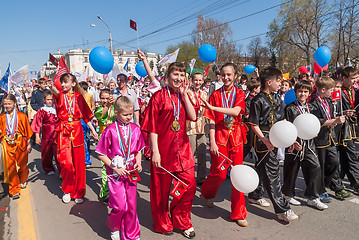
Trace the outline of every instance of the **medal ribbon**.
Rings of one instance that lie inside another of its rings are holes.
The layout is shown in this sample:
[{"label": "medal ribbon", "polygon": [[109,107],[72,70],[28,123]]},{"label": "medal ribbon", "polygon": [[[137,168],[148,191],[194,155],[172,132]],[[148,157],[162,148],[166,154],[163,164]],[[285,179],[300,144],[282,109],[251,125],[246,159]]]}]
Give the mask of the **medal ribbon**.
[{"label": "medal ribbon", "polygon": [[116,128],[119,136],[119,140],[120,150],[122,154],[126,161],[127,161],[130,159],[131,147],[131,137],[132,139],[131,127],[132,126],[128,125],[128,133],[127,142],[122,134],[121,127],[118,121],[116,121]]},{"label": "medal ribbon", "polygon": [[9,113],[6,113],[6,123],[7,127],[6,130],[7,134],[10,134],[13,138],[17,130],[18,125],[17,116],[17,110],[15,109],[13,114],[11,118]]},{"label": "medal ribbon", "polygon": [[[225,108],[233,108],[234,102],[235,102],[234,100],[236,96],[236,92],[234,87],[232,87],[232,89],[229,94],[228,99],[225,92],[224,85],[221,89],[222,105]],[[224,114],[224,117],[225,119],[231,117]]]},{"label": "medal ribbon", "polygon": [[[303,114],[304,113],[300,105],[299,104],[298,100],[296,100],[295,103],[301,114]],[[306,108],[308,113],[310,113],[310,109],[309,108],[308,103],[306,103]]]},{"label": "medal ribbon", "polygon": [[108,125],[108,121],[109,121],[112,108],[112,105],[111,105],[108,110],[107,115],[108,115],[106,120],[105,123],[106,127]]},{"label": "medal ribbon", "polygon": [[355,100],[354,96],[353,98],[354,94],[354,90],[352,87],[351,92],[351,98],[349,97],[348,92],[343,86],[342,88],[343,92],[344,92],[348,99],[352,107],[353,108],[354,108]]},{"label": "medal ribbon", "polygon": [[68,115],[70,115],[74,116],[75,114],[74,115],[75,105],[75,95],[73,96],[73,100],[72,98],[70,102],[66,94],[64,94],[65,104],[66,109],[68,113]]},{"label": "medal ribbon", "polygon": [[171,97],[170,90],[169,92],[169,88],[167,85],[167,90],[168,94],[173,106],[174,110],[174,116],[176,121],[178,121],[180,114],[180,100],[179,91],[177,91],[178,103],[178,110],[176,107],[174,102]]},{"label": "medal ribbon", "polygon": [[316,96],[320,103],[322,108],[324,111],[328,120],[331,120],[332,118],[330,112],[330,110],[328,102],[324,99],[322,99],[317,93]]}]

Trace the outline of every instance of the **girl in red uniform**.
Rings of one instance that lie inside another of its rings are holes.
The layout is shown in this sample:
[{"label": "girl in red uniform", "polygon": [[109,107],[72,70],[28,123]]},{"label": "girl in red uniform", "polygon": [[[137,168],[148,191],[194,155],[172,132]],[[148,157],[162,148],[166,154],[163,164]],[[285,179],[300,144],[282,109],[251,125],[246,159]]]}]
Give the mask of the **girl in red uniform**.
[{"label": "girl in red uniform", "polygon": [[[192,238],[196,235],[191,221],[191,209],[196,189],[194,168],[195,164],[191,147],[188,136],[186,132],[186,120],[196,121],[196,115],[195,110],[189,99],[187,92],[189,84],[185,77],[185,66],[179,62],[170,64],[166,73],[165,78],[168,82],[168,86],[161,89],[152,96],[145,114],[143,122],[142,129],[150,133],[151,151],[151,166],[150,199],[154,231],[168,235],[173,233],[173,227],[180,229],[185,237]],[[180,199],[174,197],[169,208],[168,201],[172,181],[177,185],[177,180],[163,170],[162,167],[169,171],[175,176],[189,186]],[[144,64],[148,67],[147,59],[144,59]]]},{"label": "girl in red uniform", "polygon": [[63,92],[59,92],[53,85],[51,81],[48,82],[50,90],[52,91],[54,95],[57,115],[59,119],[59,123],[56,130],[57,134],[56,140],[57,142],[57,156],[61,169],[61,176],[63,180],[62,187],[64,194],[61,200],[65,203],[69,203],[71,199],[75,199],[75,203],[79,204],[83,202],[83,198],[85,194],[86,188],[85,163],[85,153],[83,132],[80,119],[83,119],[90,129],[95,139],[99,138],[90,121],[92,119],[93,115],[84,98],[79,92],[79,86],[75,76],[69,73],[65,73],[60,78],[61,85]]}]

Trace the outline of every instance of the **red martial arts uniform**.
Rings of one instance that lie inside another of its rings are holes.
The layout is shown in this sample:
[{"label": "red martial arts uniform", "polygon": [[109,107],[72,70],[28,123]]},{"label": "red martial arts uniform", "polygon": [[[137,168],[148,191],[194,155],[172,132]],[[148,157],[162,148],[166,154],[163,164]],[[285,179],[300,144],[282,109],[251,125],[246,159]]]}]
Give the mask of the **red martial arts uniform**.
[{"label": "red martial arts uniform", "polygon": [[[148,132],[144,131],[142,131],[142,133],[145,143],[144,153],[144,157],[149,158],[150,158],[151,155],[149,143],[149,136]],[[143,106],[145,103],[145,99],[139,98],[138,97],[139,109],[139,122],[141,127],[143,125],[143,121],[146,110],[147,112],[147,107],[146,107],[144,112],[142,113],[141,114],[141,110]]]},{"label": "red martial arts uniform", "polygon": [[[48,110],[52,107],[45,106],[47,107],[40,108],[35,115],[33,120],[31,124],[32,131],[39,134],[42,127],[41,146],[41,157],[43,170],[47,173],[52,172],[50,171],[55,171],[52,161],[54,157],[59,172],[60,174],[60,167],[57,160],[56,148],[55,137],[55,130],[58,123],[58,119],[56,115]],[[55,109],[52,110],[55,111]]]},{"label": "red martial arts uniform", "polygon": [[[204,116],[214,121],[215,121],[215,140],[218,147],[218,151],[233,161],[232,165],[242,165],[243,161],[243,142],[246,142],[246,134],[247,128],[245,124],[241,122],[241,114],[245,114],[245,93],[241,90],[234,86],[236,93],[233,107],[240,107],[241,109],[240,114],[233,118],[233,125],[229,130],[225,125],[224,118],[224,114],[213,111],[206,110]],[[201,188],[201,193],[205,199],[212,199],[216,196],[220,186],[227,176],[227,171],[219,170],[218,167],[224,159],[221,155],[217,156],[210,153],[212,162],[210,169],[210,173]],[[232,220],[245,219],[247,214],[247,211],[245,205],[245,198],[244,194],[236,190],[232,184],[231,211],[230,216]],[[218,107],[223,107],[222,101],[221,90],[225,86],[213,92],[210,98],[210,105]],[[229,91],[225,91],[228,99]]]},{"label": "red martial arts uniform", "polygon": [[84,98],[80,93],[75,92],[69,96],[69,101],[75,97],[75,104],[73,116],[70,116],[66,108],[64,95],[61,91],[58,95],[54,95],[55,99],[57,115],[60,121],[56,129],[57,135],[56,141],[57,143],[57,154],[61,169],[61,176],[63,180],[62,189],[64,193],[71,193],[71,199],[83,198],[86,190],[85,161],[85,152],[83,131],[80,119],[83,119],[87,123],[92,119],[93,115]]},{"label": "red martial arts uniform", "polygon": [[31,137],[33,133],[28,120],[27,115],[15,109],[14,112],[17,111],[17,127],[15,136],[15,140],[13,143],[6,141],[7,129],[6,113],[0,115],[0,141],[2,141],[2,154],[4,170],[4,183],[9,183],[9,194],[12,196],[17,193],[20,193],[20,183],[25,183],[28,178],[29,170],[27,166],[28,160],[27,142]]},{"label": "red martial arts uniform", "polygon": [[179,121],[180,128],[178,132],[172,131],[171,126],[174,120],[174,108],[171,102],[173,101],[178,109],[178,95],[170,88],[171,100],[167,92],[167,88],[163,88],[152,96],[146,111],[142,128],[145,132],[158,134],[158,146],[161,159],[161,166],[168,170],[189,186],[180,199],[174,198],[170,205],[171,220],[169,214],[168,203],[171,185],[173,180],[175,186],[178,181],[174,179],[167,173],[151,164],[150,199],[154,230],[161,233],[172,231],[174,227],[181,230],[185,230],[192,227],[191,218],[191,209],[196,189],[194,168],[195,164],[191,146],[186,131],[186,124],[187,116],[185,108],[185,104],[180,94],[181,103]]}]

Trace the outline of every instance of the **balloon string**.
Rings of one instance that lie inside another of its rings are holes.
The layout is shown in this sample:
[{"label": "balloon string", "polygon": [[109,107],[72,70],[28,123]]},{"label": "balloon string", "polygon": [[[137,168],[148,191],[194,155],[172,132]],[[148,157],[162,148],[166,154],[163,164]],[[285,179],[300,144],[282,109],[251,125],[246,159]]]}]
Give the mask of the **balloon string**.
[{"label": "balloon string", "polygon": [[268,153],[272,151],[267,151],[267,152],[257,164],[256,166],[257,168],[268,154]]}]

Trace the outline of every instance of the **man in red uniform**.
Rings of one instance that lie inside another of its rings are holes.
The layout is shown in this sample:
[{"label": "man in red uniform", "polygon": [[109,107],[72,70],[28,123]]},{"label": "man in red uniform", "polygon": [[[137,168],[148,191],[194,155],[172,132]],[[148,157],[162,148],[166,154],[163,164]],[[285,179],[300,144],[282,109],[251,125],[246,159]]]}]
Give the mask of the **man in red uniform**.
[{"label": "man in red uniform", "polygon": [[[180,229],[185,237],[192,238],[196,235],[191,221],[191,209],[196,189],[195,176],[194,170],[195,164],[191,147],[186,130],[186,120],[196,121],[196,115],[195,110],[189,99],[187,92],[189,84],[185,77],[185,68],[183,64],[179,63],[172,63],[168,68],[165,78],[168,80],[168,86],[158,91],[152,96],[145,114],[142,127],[143,130],[150,133],[151,149],[151,166],[150,199],[154,231],[168,235],[173,234],[173,227]],[[169,210],[168,203],[171,185],[173,179],[175,187],[179,181],[162,169],[164,168],[189,187],[187,189],[180,198],[173,197]],[[144,61],[145,67],[148,63]]]},{"label": "man in red uniform", "polygon": [[[205,204],[209,207],[214,207],[213,199],[217,194],[219,187],[226,178],[227,174],[227,167],[221,163],[228,158],[232,161],[233,166],[243,164],[243,142],[246,142],[246,135],[247,127],[241,121],[241,114],[245,114],[245,93],[233,85],[234,81],[237,77],[237,67],[232,63],[227,63],[221,67],[221,75],[224,86],[214,92],[210,97],[209,103],[203,99],[207,109],[204,114],[210,121],[210,152],[212,162],[209,175],[203,184],[201,189],[201,193],[205,200]],[[232,184],[231,211],[230,218],[239,225],[244,227],[248,225],[247,221],[245,220],[247,213],[244,194],[236,190]]]}]

